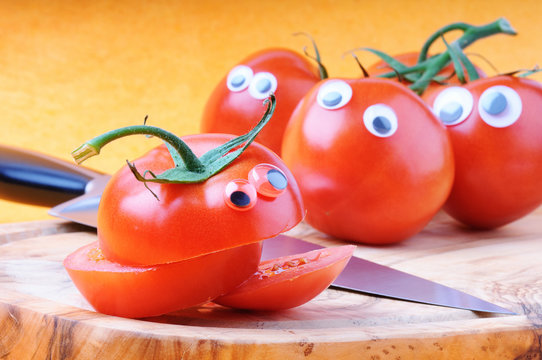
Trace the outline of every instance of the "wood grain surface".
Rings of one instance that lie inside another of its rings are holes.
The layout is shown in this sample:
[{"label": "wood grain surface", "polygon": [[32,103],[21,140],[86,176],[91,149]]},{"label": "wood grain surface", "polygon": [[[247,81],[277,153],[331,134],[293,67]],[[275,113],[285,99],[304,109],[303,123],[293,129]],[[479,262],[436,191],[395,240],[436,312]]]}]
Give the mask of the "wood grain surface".
[{"label": "wood grain surface", "polygon": [[[0,225],[0,359],[308,359],[540,359],[542,332],[542,261],[542,213],[541,209],[521,220],[496,231],[476,232],[462,228],[443,214],[439,214],[423,232],[401,244],[387,247],[358,247],[355,255],[456,288],[514,311],[518,315],[497,315],[400,301],[329,289],[307,304],[287,311],[272,313],[237,311],[211,304],[158,317],[136,320],[119,318],[96,313],[76,290],[62,266],[62,261],[68,253],[97,238],[91,229],[57,220]],[[326,245],[339,244],[302,223],[289,233]]]}]

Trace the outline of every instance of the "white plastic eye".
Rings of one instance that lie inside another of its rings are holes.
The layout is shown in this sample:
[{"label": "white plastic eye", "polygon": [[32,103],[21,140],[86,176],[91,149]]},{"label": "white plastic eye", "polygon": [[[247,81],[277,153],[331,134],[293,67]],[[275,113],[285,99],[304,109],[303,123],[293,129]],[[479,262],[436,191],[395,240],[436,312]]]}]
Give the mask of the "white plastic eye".
[{"label": "white plastic eye", "polygon": [[397,116],[392,108],[383,104],[376,104],[368,107],[364,112],[363,117],[364,124],[368,131],[378,137],[388,137],[394,134],[398,127]]},{"label": "white plastic eye", "polygon": [[344,106],[349,102],[352,97],[352,89],[349,84],[341,80],[330,80],[323,84],[319,90],[317,96],[317,101],[320,106],[326,109],[336,109],[340,108]]},{"label": "white plastic eye", "polygon": [[248,182],[248,180],[242,179],[236,179],[229,182],[226,186],[224,194],[224,199],[227,205],[233,209],[237,210],[244,211],[248,210],[254,207],[257,201],[257,194],[256,190],[253,185]]},{"label": "white plastic eye", "polygon": [[277,80],[273,74],[266,72],[260,72],[255,74],[250,84],[249,88],[249,92],[252,97],[256,99],[263,99],[267,98],[270,94],[275,92],[277,88]]},{"label": "white plastic eye", "polygon": [[227,85],[228,89],[234,92],[238,92],[243,90],[247,88],[250,84],[253,78],[253,73],[252,69],[247,66],[243,65],[238,65],[232,69],[228,75],[227,80]]},{"label": "white plastic eye", "polygon": [[460,87],[450,87],[443,90],[436,98],[433,105],[433,111],[443,124],[449,126],[458,124],[465,120],[469,116],[473,109],[474,101],[471,93],[467,89]]},{"label": "white plastic eye", "polygon": [[259,194],[273,198],[280,196],[286,189],[288,185],[288,181],[286,175],[277,167],[270,164],[263,163],[257,165],[249,172],[248,177],[249,183],[251,183]]},{"label": "white plastic eye", "polygon": [[521,114],[522,110],[522,102],[520,97],[516,91],[509,87],[501,85],[497,85],[489,88],[484,91],[479,99],[478,108],[481,117],[488,125],[499,128],[507,127],[515,123]]}]

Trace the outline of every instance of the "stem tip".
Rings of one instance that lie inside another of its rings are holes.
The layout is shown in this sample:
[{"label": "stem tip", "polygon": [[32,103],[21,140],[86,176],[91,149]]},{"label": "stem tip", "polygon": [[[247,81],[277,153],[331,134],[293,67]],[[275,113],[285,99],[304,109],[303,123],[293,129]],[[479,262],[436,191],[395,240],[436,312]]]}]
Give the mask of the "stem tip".
[{"label": "stem tip", "polygon": [[91,145],[87,143],[86,143],[73,150],[71,154],[77,164],[80,164],[89,158],[99,154],[99,152],[96,148]]}]

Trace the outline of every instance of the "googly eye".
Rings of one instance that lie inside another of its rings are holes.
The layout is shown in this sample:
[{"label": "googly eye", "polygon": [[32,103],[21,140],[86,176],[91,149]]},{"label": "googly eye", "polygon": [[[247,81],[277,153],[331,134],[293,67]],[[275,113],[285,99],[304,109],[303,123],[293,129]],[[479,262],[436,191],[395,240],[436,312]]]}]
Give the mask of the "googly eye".
[{"label": "googly eye", "polygon": [[249,181],[254,187],[258,193],[264,196],[276,198],[284,192],[288,185],[288,181],[286,175],[276,166],[269,164],[258,164],[250,171],[248,177]]},{"label": "googly eye", "polygon": [[320,106],[324,108],[329,110],[338,109],[344,106],[351,100],[352,96],[352,89],[349,84],[341,80],[331,80],[324,83],[319,90],[317,96],[317,101]]},{"label": "googly eye", "polygon": [[488,125],[498,128],[501,128],[509,126],[516,122],[522,111],[522,103],[521,98],[516,91],[509,87],[501,85],[497,85],[489,88],[484,91],[481,96],[478,103],[478,110],[481,117]]},{"label": "googly eye", "polygon": [[255,74],[250,84],[249,88],[249,92],[252,97],[256,99],[263,99],[267,98],[270,94],[275,92],[277,88],[277,80],[273,74],[266,72],[260,72]]},{"label": "googly eye", "polygon": [[471,93],[467,89],[455,86],[457,87],[450,87],[443,90],[436,98],[433,105],[433,113],[440,119],[442,123],[448,126],[459,124],[467,118],[472,111],[474,101]]},{"label": "googly eye", "polygon": [[238,92],[243,90],[247,88],[250,84],[253,78],[253,71],[248,66],[240,65],[233,68],[228,75],[227,80],[227,85],[228,89],[234,92]]},{"label": "googly eye", "polygon": [[229,182],[226,186],[224,194],[224,198],[227,205],[236,210],[246,211],[254,207],[256,203],[257,199],[257,194],[256,190],[253,185],[246,180],[242,179],[237,179]]},{"label": "googly eye", "polygon": [[394,134],[398,127],[397,116],[392,108],[384,104],[374,104],[366,109],[363,115],[363,121],[365,126],[369,132],[378,137],[388,137]]}]

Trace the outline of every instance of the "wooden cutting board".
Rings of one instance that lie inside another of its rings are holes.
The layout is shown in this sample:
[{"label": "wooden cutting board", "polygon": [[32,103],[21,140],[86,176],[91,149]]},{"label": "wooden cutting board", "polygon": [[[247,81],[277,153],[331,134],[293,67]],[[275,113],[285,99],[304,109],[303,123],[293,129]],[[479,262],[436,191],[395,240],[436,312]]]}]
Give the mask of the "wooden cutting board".
[{"label": "wooden cutting board", "polygon": [[[364,359],[540,359],[542,335],[542,213],[540,209],[531,215],[498,231],[474,232],[462,228],[443,214],[439,214],[423,232],[402,244],[388,247],[359,247],[355,255],[456,288],[514,311],[519,315],[495,315],[394,300],[329,289],[309,303],[298,308],[276,313],[243,312],[212,305],[207,305],[154,318],[135,320],[107,316],[94,312],[73,286],[62,266],[63,258],[78,247],[95,240],[96,234],[87,228],[57,220],[0,225],[0,359]],[[339,244],[302,223],[289,233],[326,245]]]}]

